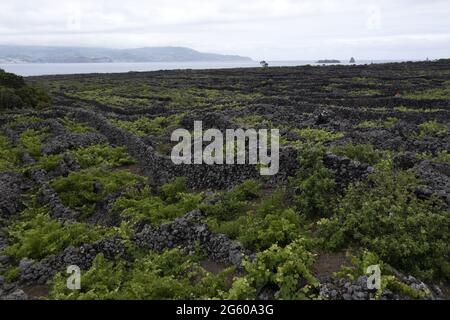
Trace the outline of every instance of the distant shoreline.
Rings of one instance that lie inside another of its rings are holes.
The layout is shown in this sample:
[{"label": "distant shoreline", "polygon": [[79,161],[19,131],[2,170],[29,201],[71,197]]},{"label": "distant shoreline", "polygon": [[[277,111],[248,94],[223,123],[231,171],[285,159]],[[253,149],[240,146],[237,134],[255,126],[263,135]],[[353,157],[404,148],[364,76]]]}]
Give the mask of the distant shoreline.
[{"label": "distant shoreline", "polygon": [[[4,64],[0,63],[0,68],[13,73],[23,76],[39,76],[97,74],[162,71],[169,70],[196,70],[246,68],[260,68],[259,62],[253,61],[228,61],[224,62],[210,61],[203,62],[195,61],[190,62],[174,62],[120,63],[109,62],[104,63],[22,63]],[[311,65],[312,66],[322,66],[322,64],[312,60],[295,60],[293,61],[268,61],[270,67],[290,67]],[[360,60],[353,64],[344,62],[337,64],[327,64],[327,66],[345,66],[375,64],[408,62],[404,60]]]}]

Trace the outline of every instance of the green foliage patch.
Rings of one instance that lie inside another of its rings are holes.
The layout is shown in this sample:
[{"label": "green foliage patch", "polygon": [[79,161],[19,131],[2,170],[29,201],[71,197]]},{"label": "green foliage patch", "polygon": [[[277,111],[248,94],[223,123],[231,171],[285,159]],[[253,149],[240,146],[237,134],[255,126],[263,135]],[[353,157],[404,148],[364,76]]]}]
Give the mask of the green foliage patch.
[{"label": "green foliage patch", "polygon": [[[279,288],[275,298],[285,300],[307,299],[309,290],[318,284],[317,280],[313,275],[311,270],[315,259],[314,255],[309,251],[309,243],[304,239],[300,238],[283,248],[277,245],[272,246],[263,252],[257,253],[255,261],[251,262],[247,261],[243,263],[246,274],[243,279],[239,281],[235,281],[229,293],[228,298],[237,299],[255,299],[258,292],[266,285],[274,285]],[[306,285],[300,286],[302,280],[306,281]]]},{"label": "green foliage patch", "polygon": [[21,158],[21,151],[16,147],[11,144],[7,137],[1,134],[0,135],[0,172],[11,172],[16,171],[17,166],[20,164]]},{"label": "green foliage patch", "polygon": [[322,220],[319,224],[321,232],[325,237],[327,247],[334,248],[341,248],[351,244],[358,244],[379,255],[382,260],[405,271],[423,278],[449,277],[450,268],[447,258],[449,253],[449,236],[448,231],[450,219],[450,212],[442,210],[437,199],[426,200],[418,199],[414,193],[418,183],[413,174],[406,172],[391,173],[382,171],[370,176],[368,182],[350,187],[336,209],[336,214],[330,218]]},{"label": "green foliage patch", "polygon": [[334,174],[330,170],[326,168],[323,162],[324,150],[322,147],[311,146],[303,149],[300,156],[300,168],[296,175],[290,179],[290,186],[294,196],[294,204],[299,212],[310,218],[328,216],[332,215],[333,209],[333,204],[335,203],[336,197]]},{"label": "green foliage patch", "polygon": [[80,291],[72,291],[67,289],[65,275],[59,273],[54,279],[49,298],[53,299],[74,300],[172,300],[182,299],[189,300],[217,297],[228,290],[229,286],[227,279],[232,269],[225,270],[216,275],[208,272],[200,267],[195,256],[183,254],[179,249],[167,250],[160,254],[151,252],[144,257],[136,260],[131,267],[126,267],[122,260],[116,263],[107,260],[101,255],[97,256],[91,268],[86,272],[82,273],[81,282],[82,286]]},{"label": "green foliage patch", "polygon": [[23,108],[41,108],[48,107],[51,102],[50,98],[44,90],[40,87],[26,83],[23,77],[10,73],[3,71],[5,70],[0,69],[0,110],[4,109]]},{"label": "green foliage patch", "polygon": [[60,177],[53,180],[51,185],[59,195],[63,204],[77,211],[81,212],[84,216],[88,216],[94,212],[97,202],[103,200],[107,195],[132,186],[139,182],[144,182],[144,178],[133,174],[127,171],[111,171],[101,168],[91,168],[76,172],[72,172],[66,177]]},{"label": "green foliage patch", "polygon": [[13,243],[5,249],[4,253],[18,259],[28,257],[36,260],[40,260],[52,254],[58,253],[69,246],[78,246],[84,243],[90,243],[100,239],[105,236],[107,231],[99,227],[88,225],[82,223],[62,222],[51,218],[45,208],[29,208],[22,213],[20,219],[12,224],[8,229],[8,236]]},{"label": "green foliage patch", "polygon": [[337,145],[332,147],[331,150],[333,153],[339,156],[345,156],[353,160],[355,160],[372,165],[376,164],[384,157],[384,153],[375,149],[372,145],[368,144],[358,144],[348,143],[344,145]]},{"label": "green foliage patch", "polygon": [[48,126],[37,130],[33,129],[29,129],[23,132],[20,136],[20,140],[22,144],[27,151],[33,158],[38,159],[42,156],[42,144],[50,135]]},{"label": "green foliage patch", "polygon": [[340,138],[344,137],[344,134],[339,132],[333,132],[323,129],[306,128],[304,129],[295,129],[291,130],[298,135],[309,143],[322,143],[329,142],[340,139]]},{"label": "green foliage patch", "polygon": [[134,121],[127,121],[115,119],[110,120],[113,124],[138,136],[145,136],[150,134],[154,135],[158,135],[167,132],[168,128],[173,127],[177,125],[181,119],[182,115],[180,114],[166,117],[157,117],[152,119],[147,117],[142,117]]},{"label": "green foliage patch", "polygon": [[446,124],[440,123],[435,120],[431,120],[433,121],[428,121],[423,123],[419,125],[419,131],[420,129],[419,136],[421,138],[423,138],[427,136],[432,136],[439,137],[446,136],[448,132],[448,127]]},{"label": "green foliage patch", "polygon": [[375,128],[383,128],[388,129],[395,125],[398,121],[398,119],[394,117],[389,117],[383,120],[367,120],[360,123],[354,126],[354,128],[360,129]]},{"label": "green foliage patch", "polygon": [[203,198],[202,194],[188,193],[185,179],[179,178],[172,182],[162,186],[157,194],[152,193],[148,187],[141,189],[131,189],[116,200],[113,206],[113,210],[120,212],[122,216],[130,218],[132,222],[145,221],[157,225],[171,221],[175,218],[187,213],[199,207]]}]

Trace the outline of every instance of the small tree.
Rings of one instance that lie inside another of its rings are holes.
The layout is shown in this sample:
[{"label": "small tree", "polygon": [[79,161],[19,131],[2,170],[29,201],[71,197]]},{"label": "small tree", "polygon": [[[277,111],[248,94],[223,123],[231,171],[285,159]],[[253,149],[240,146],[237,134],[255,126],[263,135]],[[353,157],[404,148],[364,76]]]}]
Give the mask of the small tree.
[{"label": "small tree", "polygon": [[264,60],[260,62],[260,65],[264,68],[268,68],[269,66],[269,64],[265,61]]}]

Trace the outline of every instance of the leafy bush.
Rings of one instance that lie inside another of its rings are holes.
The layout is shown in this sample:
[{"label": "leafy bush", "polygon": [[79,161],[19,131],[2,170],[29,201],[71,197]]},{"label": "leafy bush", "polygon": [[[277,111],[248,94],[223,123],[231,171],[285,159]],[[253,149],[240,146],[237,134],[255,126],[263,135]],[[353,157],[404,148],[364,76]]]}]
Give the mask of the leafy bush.
[{"label": "leafy bush", "polygon": [[0,86],[0,110],[3,109],[10,109],[14,108],[21,107],[23,106],[23,102],[21,98],[11,89],[9,88],[5,88]]},{"label": "leafy bush", "polygon": [[96,130],[86,124],[78,122],[72,120],[66,116],[63,120],[63,123],[66,129],[71,132],[78,133],[84,133],[95,132]]},{"label": "leafy bush", "polygon": [[23,77],[16,75],[12,73],[5,72],[4,70],[0,69],[0,86],[3,86],[8,88],[17,89],[24,87],[26,86],[25,81]]},{"label": "leafy bush", "polygon": [[350,255],[352,266],[341,267],[341,270],[333,275],[335,277],[342,277],[354,280],[362,276],[367,275],[367,269],[369,266],[378,265],[381,271],[381,288],[376,291],[375,298],[380,298],[384,291],[387,289],[395,293],[415,299],[423,298],[430,293],[423,290],[415,290],[395,277],[391,267],[382,261],[377,255],[369,251],[365,250],[357,255]]},{"label": "leafy bush", "polygon": [[42,154],[42,144],[45,139],[49,136],[49,128],[45,127],[38,130],[33,129],[29,129],[23,132],[20,136],[21,143],[31,156],[36,159],[40,158]]},{"label": "leafy bush", "polygon": [[368,89],[362,89],[356,90],[349,92],[349,95],[353,97],[360,97],[371,96],[380,95],[383,93],[379,90],[373,89],[366,88]]},{"label": "leafy bush", "polygon": [[230,191],[224,194],[221,198],[216,204],[207,206],[203,208],[208,215],[208,216],[217,218],[220,221],[230,221],[235,219],[239,216],[245,213],[250,200],[253,200],[259,196],[260,184],[253,180],[248,180],[237,186]]},{"label": "leafy bush", "polygon": [[294,193],[294,203],[299,212],[309,217],[317,217],[329,215],[332,213],[335,196],[335,182],[333,173],[323,165],[324,148],[319,147],[309,147],[302,150],[300,158],[300,168],[295,177],[290,179],[290,184],[291,188]]},{"label": "leafy bush", "polygon": [[339,132],[336,133],[328,131],[324,129],[305,128],[307,129],[297,129],[291,130],[295,133],[306,140],[311,143],[323,143],[333,141],[341,138],[345,135],[344,134]]},{"label": "leafy bush", "polygon": [[177,202],[178,199],[179,201],[180,194],[186,193],[188,192],[187,183],[187,178],[183,177],[178,177],[171,182],[167,183],[160,187],[159,192],[159,194],[163,200],[168,202],[169,203],[173,203]]},{"label": "leafy bush", "polygon": [[20,276],[20,271],[18,267],[11,267],[4,272],[3,273],[3,277],[6,283],[12,283],[18,280]]},{"label": "leafy bush", "polygon": [[38,122],[43,121],[43,119],[39,117],[35,116],[27,115],[22,115],[18,114],[20,115],[14,117],[13,120],[8,123],[8,126],[13,129],[16,129],[18,125],[23,124],[30,124]]},{"label": "leafy bush", "polygon": [[442,87],[438,88],[434,88],[422,91],[410,92],[406,94],[405,93],[405,98],[419,100],[434,100],[439,99],[448,100],[450,95],[450,81],[445,81],[447,82],[444,82]]},{"label": "leafy bush", "polygon": [[[127,153],[125,147],[112,147],[108,145],[93,145],[91,146],[74,150],[68,151],[66,153],[72,156],[80,166],[82,169],[86,169],[99,166],[107,168],[115,168],[136,163],[136,160]],[[45,155],[40,157],[37,162],[32,168],[39,168],[47,171],[51,171],[56,169],[62,159],[64,154],[58,154],[56,155]]]},{"label": "leafy bush", "polygon": [[258,115],[250,115],[252,116],[236,117],[232,120],[239,125],[243,127],[250,128],[260,127],[271,128],[273,127],[273,125],[270,120],[269,120],[262,116]]},{"label": "leafy bush", "polygon": [[450,154],[447,150],[443,150],[441,151],[440,151],[435,154],[429,153],[431,152],[426,152],[417,154],[418,158],[422,160],[427,160],[440,163],[449,164],[450,166]]},{"label": "leafy bush", "polygon": [[448,132],[448,127],[446,124],[440,123],[435,120],[425,122],[419,125],[420,133],[419,132],[419,137],[423,138],[427,136],[445,136]]},{"label": "leafy bush", "polygon": [[84,216],[88,216],[94,212],[97,202],[102,200],[108,195],[121,189],[132,186],[139,182],[144,182],[144,178],[133,174],[127,171],[110,171],[100,168],[91,168],[76,172],[72,172],[66,177],[60,177],[55,179],[51,184],[60,197],[63,203],[67,206],[84,214]]},{"label": "leafy bush", "polygon": [[48,95],[44,89],[38,86],[28,85],[16,91],[17,95],[20,97],[23,102],[25,107],[40,109],[46,108],[51,105],[51,99]]},{"label": "leafy bush", "polygon": [[114,263],[106,260],[101,254],[97,256],[91,268],[86,272],[82,273],[81,282],[82,286],[80,291],[67,290],[65,276],[59,273],[54,279],[50,294],[50,299],[75,299],[84,300],[88,299],[137,300],[202,299],[214,297],[228,290],[227,277],[230,273],[231,269],[226,270],[216,275],[206,272],[194,261],[195,257],[188,255],[183,255],[179,249],[172,249],[159,254],[153,252],[142,258],[135,261],[130,269],[126,268],[123,262]]},{"label": "leafy bush", "polygon": [[57,253],[69,246],[78,246],[84,243],[89,243],[98,240],[104,236],[106,231],[94,226],[89,226],[85,224],[64,222],[52,219],[48,214],[47,210],[42,208],[31,208],[22,213],[21,219],[11,225],[8,229],[8,233],[13,244],[5,249],[4,253],[19,259],[27,257],[38,260],[41,260],[49,255]]},{"label": "leafy bush", "polygon": [[151,134],[161,134],[165,132],[169,126],[173,126],[177,124],[181,120],[181,115],[176,115],[171,116],[167,117],[157,117],[153,119],[146,117],[142,117],[134,121],[127,121],[112,119],[111,122],[115,125],[134,134],[138,136],[145,136]]},{"label": "leafy bush", "polygon": [[245,222],[240,224],[240,230],[238,240],[247,248],[259,251],[264,250],[275,244],[282,246],[289,244],[299,236],[300,217],[293,209],[286,209],[284,210],[278,210],[264,216],[249,214]]},{"label": "leafy bush", "polygon": [[9,141],[4,135],[0,134],[0,172],[10,172],[14,171],[17,165],[20,164],[21,153],[19,149],[13,146]]},{"label": "leafy bush", "polygon": [[[138,190],[132,189],[116,200],[113,206],[113,210],[119,212],[122,216],[131,218],[132,222],[145,221],[158,225],[162,223],[168,222],[199,207],[203,197],[199,194],[180,192],[176,192],[172,195],[165,194],[169,197],[161,197],[152,194],[148,188]],[[174,184],[169,184],[162,187],[162,189],[169,189],[174,187]]]},{"label": "leafy bush", "polygon": [[437,201],[418,199],[414,193],[417,186],[417,182],[413,174],[401,171],[395,174],[389,171],[382,171],[370,176],[366,183],[349,187],[348,192],[338,205],[335,216],[321,221],[318,228],[325,237],[327,247],[334,248],[341,248],[350,244],[356,243],[379,255],[381,259],[395,267],[423,278],[446,277],[450,276],[450,269],[447,258],[449,253],[448,249],[449,237],[448,232],[450,213],[442,210]]},{"label": "leafy bush", "polygon": [[384,120],[367,120],[360,123],[359,124],[354,126],[354,128],[360,129],[371,128],[383,128],[388,129],[395,125],[398,121],[398,119],[394,117],[389,117]]},{"label": "leafy bush", "polygon": [[450,165],[450,154],[447,150],[443,150],[443,151],[438,152],[436,156],[433,160],[438,162],[445,163]]},{"label": "leafy bush", "polygon": [[22,108],[24,107],[37,108],[41,108],[49,106],[51,101],[49,97],[43,89],[37,86],[26,84],[24,78],[11,73],[8,73],[0,69],[0,109]]},{"label": "leafy bush", "polygon": [[87,168],[95,166],[104,165],[111,167],[119,167],[121,166],[135,164],[136,160],[130,156],[127,152],[125,147],[111,147],[108,145],[95,145],[88,147],[79,149],[70,153],[81,167],[82,168]]},{"label": "leafy bush", "polygon": [[[257,253],[255,261],[251,262],[245,260],[244,267],[246,273],[245,277],[246,281],[242,280],[235,282],[230,292],[233,296],[242,299],[255,299],[255,293],[260,291],[265,285],[275,285],[280,289],[276,294],[276,299],[287,299],[285,300],[308,298],[305,294],[311,286],[316,286],[318,282],[313,275],[311,271],[315,258],[313,254],[308,251],[308,242],[304,239],[300,238],[283,248],[275,244],[267,250]],[[304,288],[299,287],[302,280],[306,280],[307,284]],[[253,291],[249,287],[254,289]]]},{"label": "leafy bush", "polygon": [[345,156],[351,159],[355,160],[372,165],[377,164],[383,157],[383,152],[374,149],[372,145],[368,144],[357,144],[350,143],[343,145],[333,146],[331,150],[334,154],[341,156]]}]

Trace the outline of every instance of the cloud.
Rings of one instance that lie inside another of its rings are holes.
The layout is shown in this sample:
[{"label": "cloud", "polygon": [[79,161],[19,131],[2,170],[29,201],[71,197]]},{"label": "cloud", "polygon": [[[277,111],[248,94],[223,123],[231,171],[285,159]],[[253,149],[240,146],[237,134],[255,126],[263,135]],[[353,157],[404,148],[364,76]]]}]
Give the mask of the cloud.
[{"label": "cloud", "polygon": [[1,0],[0,5],[0,42],[12,44],[36,44],[124,47],[183,45],[206,51],[243,54],[262,59],[315,59],[320,57],[345,58],[349,55],[377,58],[388,58],[401,55],[410,58],[423,58],[424,53],[431,57],[438,57],[450,51],[450,45],[446,37],[450,27],[450,2],[443,0],[399,0],[395,1],[381,0],[360,1],[354,0],[152,0],[130,0],[126,2],[117,0],[36,0],[32,1],[18,0]]}]

